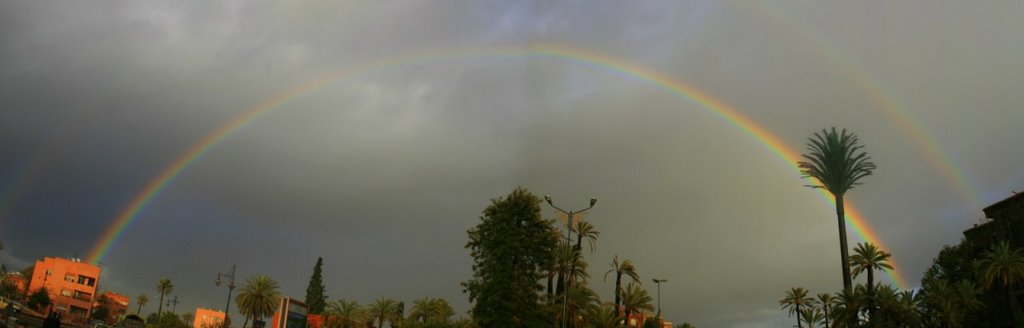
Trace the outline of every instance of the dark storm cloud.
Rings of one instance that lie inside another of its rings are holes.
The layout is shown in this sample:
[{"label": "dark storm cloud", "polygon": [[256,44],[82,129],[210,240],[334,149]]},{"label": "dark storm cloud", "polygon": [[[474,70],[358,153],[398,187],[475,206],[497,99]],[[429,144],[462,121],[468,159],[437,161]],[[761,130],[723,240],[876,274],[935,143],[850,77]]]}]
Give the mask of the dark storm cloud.
[{"label": "dark storm cloud", "polygon": [[[770,9],[748,2],[595,3],[571,2],[289,2],[62,3],[15,1],[0,3],[0,157],[0,181],[15,201],[0,225],[4,263],[22,266],[41,256],[84,256],[118,212],[159,172],[219,126],[294,85],[374,59],[429,49],[494,44],[558,43],[622,58],[680,79],[728,103],[798,151],[811,133],[834,124],[857,132],[880,168],[849,196],[897,259],[901,272],[913,285],[943,244],[956,242],[984,206],[1024,187],[1018,151],[1022,96],[1014,87],[1022,73],[1019,7],[1001,8],[945,2],[920,10],[922,4],[783,4]],[[769,149],[711,111],[653,85],[606,68],[553,58],[479,56],[394,65],[340,80],[291,99],[224,139],[169,184],[127,229],[104,262],[104,288],[132,294],[149,293],[158,277],[172,277],[184,308],[224,306],[224,290],[212,288],[211,277],[237,263],[242,276],[259,273],[275,276],[287,294],[301,297],[316,256],[323,256],[329,296],[367,302],[384,295],[407,301],[424,296],[445,297],[461,312],[469,308],[458,284],[471,275],[465,235],[489,200],[522,185],[567,207],[585,206],[591,195],[600,199],[588,218],[602,233],[596,253],[588,255],[592,287],[607,301],[613,287],[601,279],[613,255],[635,260],[644,279],[667,278],[661,301],[669,319],[705,326],[759,327],[789,325],[776,303],[786,288],[800,285],[818,293],[839,289],[833,210]],[[911,137],[906,126],[870,99],[884,96],[942,150],[979,193],[966,198]],[[12,186],[33,166],[38,174],[12,193]],[[859,77],[885,94],[864,94]]]}]

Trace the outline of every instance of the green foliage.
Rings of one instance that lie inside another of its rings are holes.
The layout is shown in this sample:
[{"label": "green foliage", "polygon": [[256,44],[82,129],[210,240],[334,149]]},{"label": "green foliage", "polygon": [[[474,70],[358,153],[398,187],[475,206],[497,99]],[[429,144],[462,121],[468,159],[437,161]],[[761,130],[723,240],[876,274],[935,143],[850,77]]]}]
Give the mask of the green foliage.
[{"label": "green foliage", "polygon": [[49,295],[49,293],[45,287],[41,287],[35,291],[30,294],[27,301],[27,306],[33,309],[40,310],[52,304],[52,301]]},{"label": "green foliage", "polygon": [[282,297],[279,291],[279,285],[273,278],[263,275],[256,275],[247,279],[246,283],[241,289],[235,300],[240,313],[244,315],[251,321],[259,320],[272,315]]},{"label": "green foliage", "polygon": [[8,279],[4,279],[0,278],[0,297],[3,297],[11,299],[20,299],[20,292],[18,289],[16,284],[12,281]]},{"label": "green foliage", "polygon": [[150,319],[147,321],[146,328],[190,328],[192,323],[187,323],[182,320],[179,316],[169,312],[164,313],[158,317],[155,313],[150,315]]},{"label": "green foliage", "polygon": [[639,313],[645,310],[650,311],[654,311],[653,299],[646,290],[642,288],[639,284],[631,283],[621,292],[622,307],[625,313],[625,317],[629,317],[635,313]]},{"label": "green foliage", "polygon": [[480,224],[468,231],[469,241],[466,245],[473,258],[473,278],[462,284],[474,305],[471,311],[476,324],[482,327],[536,327],[550,325],[551,318],[540,301],[543,286],[538,282],[546,276],[542,271],[553,266],[558,245],[558,239],[551,221],[542,218],[540,205],[541,199],[522,188],[518,188],[504,198],[492,199],[491,205],[484,209]]},{"label": "green foliage", "polygon": [[447,324],[451,322],[451,318],[455,312],[448,302],[443,299],[432,299],[425,297],[414,301],[408,317],[408,322],[410,327],[415,326],[420,327],[437,326],[437,324]]},{"label": "green foliage", "polygon": [[660,328],[657,318],[649,318],[643,323],[642,327],[645,328]]},{"label": "green foliage", "polygon": [[399,306],[399,302],[393,299],[382,297],[368,305],[365,310],[371,320],[376,320],[378,328],[382,327],[385,321],[389,322],[394,326],[397,321],[402,317]]},{"label": "green foliage", "polygon": [[306,291],[305,302],[308,307],[308,313],[313,314],[320,314],[324,312],[327,298],[325,286],[322,280],[322,266],[323,262],[322,257],[318,257]]},{"label": "green foliage", "polygon": [[617,309],[611,304],[605,304],[605,305],[593,307],[588,313],[589,323],[594,328],[618,328],[622,327],[623,320],[624,318],[619,314]]}]

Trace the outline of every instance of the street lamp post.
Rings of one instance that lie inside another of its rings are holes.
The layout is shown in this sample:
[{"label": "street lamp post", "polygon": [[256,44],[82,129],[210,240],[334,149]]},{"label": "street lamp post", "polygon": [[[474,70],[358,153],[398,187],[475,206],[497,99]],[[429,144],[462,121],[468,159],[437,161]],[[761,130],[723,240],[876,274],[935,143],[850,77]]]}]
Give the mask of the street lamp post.
[{"label": "street lamp post", "polygon": [[[176,316],[176,306],[179,302],[177,296],[175,295],[173,299],[174,300],[168,299],[167,302],[167,306],[172,306],[172,314],[175,314]],[[173,303],[173,307],[172,305]]]},{"label": "street lamp post", "polygon": [[656,284],[657,286],[658,298],[658,303],[657,314],[659,322],[659,325],[661,322],[662,313],[661,315],[660,295],[660,283],[667,282],[667,279],[660,279],[654,278],[653,280]]},{"label": "street lamp post", "polygon": [[[597,203],[597,198],[591,198],[589,206],[581,210],[573,211],[572,210],[568,211],[562,209],[554,205],[550,195],[545,195],[544,197],[546,202],[552,207],[558,211],[567,215],[567,221],[566,242],[571,244],[571,232],[574,214],[582,213],[592,208]],[[568,291],[569,287],[568,280],[570,272],[566,272],[563,276],[563,280],[562,282],[565,287],[563,291],[563,314],[562,327],[564,328],[567,326],[568,314],[567,308],[568,298]]]},{"label": "street lamp post", "polygon": [[227,286],[229,290],[226,307],[224,312],[225,314],[225,319],[228,315],[231,301],[231,295],[234,288],[236,287],[234,283],[236,266],[234,263],[230,274],[224,273],[218,273],[217,277],[214,283],[216,286],[220,286],[222,282],[221,277],[225,277],[229,278]]}]

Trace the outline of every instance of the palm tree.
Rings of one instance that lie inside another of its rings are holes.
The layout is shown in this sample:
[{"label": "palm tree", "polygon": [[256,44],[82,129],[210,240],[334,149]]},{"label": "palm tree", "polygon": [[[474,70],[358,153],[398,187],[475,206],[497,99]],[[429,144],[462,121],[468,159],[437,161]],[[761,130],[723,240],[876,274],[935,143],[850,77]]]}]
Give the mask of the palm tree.
[{"label": "palm tree", "polygon": [[599,302],[598,296],[593,290],[582,284],[570,286],[566,295],[569,317],[572,327],[581,327],[583,324],[583,319],[575,313],[586,313],[591,311]]},{"label": "palm tree", "polygon": [[813,301],[813,305],[822,312],[824,321],[825,328],[829,328],[830,326],[829,321],[833,306],[835,304],[836,300],[831,293],[819,293]]},{"label": "palm tree", "polygon": [[357,302],[341,299],[327,304],[327,311],[328,315],[336,318],[339,328],[351,328],[356,327],[358,316],[359,318],[360,307]]},{"label": "palm tree", "polygon": [[788,310],[790,316],[797,313],[798,321],[798,327],[802,327],[801,320],[802,311],[801,307],[806,306],[810,306],[813,301],[813,299],[807,296],[808,292],[801,287],[795,287],[786,292],[786,296],[778,302],[784,310]]},{"label": "palm tree", "polygon": [[616,254],[611,263],[612,268],[604,274],[604,280],[606,281],[609,273],[614,272],[616,277],[615,284],[615,308],[620,310],[621,300],[621,295],[623,291],[621,285],[622,276],[625,275],[631,278],[634,282],[642,284],[636,269],[631,260],[626,259],[620,264],[618,261]]},{"label": "palm tree", "polygon": [[821,134],[815,133],[815,138],[810,138],[807,145],[809,153],[802,156],[808,161],[799,161],[798,165],[804,177],[814,178],[820,184],[813,184],[808,187],[824,189],[834,195],[840,240],[842,272],[843,276],[844,290],[852,292],[846,232],[845,213],[843,198],[846,192],[861,184],[859,180],[870,175],[876,167],[867,154],[861,150],[863,146],[858,144],[858,137],[851,133],[847,133],[844,128],[839,134],[834,127],[829,131],[823,129]]},{"label": "palm tree", "polygon": [[815,328],[815,326],[823,321],[824,317],[821,311],[813,307],[808,307],[800,310],[798,318],[798,323],[801,321],[807,324],[809,328]]},{"label": "palm tree", "polygon": [[654,307],[652,303],[653,299],[646,290],[631,282],[622,292],[622,305],[625,311],[625,317],[627,321],[630,319],[631,314],[642,310],[653,311]]},{"label": "palm tree", "polygon": [[430,312],[431,316],[428,318],[427,322],[445,324],[450,322],[451,318],[455,313],[453,308],[446,300],[438,298],[439,299],[432,299],[429,304]]},{"label": "palm tree", "polygon": [[852,273],[854,278],[865,272],[867,273],[867,305],[869,313],[869,318],[873,319],[876,305],[874,303],[874,297],[873,271],[877,269],[880,271],[891,270],[894,268],[887,263],[891,256],[891,254],[881,250],[875,245],[869,242],[858,244],[854,251],[856,253],[849,258],[849,263],[853,266]]},{"label": "palm tree", "polygon": [[136,299],[138,304],[137,315],[141,313],[141,308],[147,304],[148,302],[148,296],[145,294],[139,294]]},{"label": "palm tree", "polygon": [[173,292],[174,288],[173,284],[169,278],[164,277],[164,278],[159,279],[158,284],[157,282],[156,288],[160,296],[160,301],[158,304],[158,310],[157,314],[159,319],[162,312],[163,300],[164,296],[168,295]]},{"label": "palm tree", "polygon": [[427,297],[423,297],[423,298],[415,300],[411,309],[410,308],[409,320],[413,322],[420,322],[424,323],[430,318],[432,313],[431,304],[431,300]]},{"label": "palm tree", "polygon": [[283,295],[279,291],[279,285],[273,278],[263,275],[256,275],[247,279],[246,283],[241,289],[235,300],[240,313],[246,316],[247,321],[252,320],[253,322],[272,315],[276,309]]},{"label": "palm tree", "polygon": [[594,226],[587,221],[580,220],[575,223],[577,224],[573,227],[572,231],[577,233],[577,237],[576,250],[581,251],[582,249],[581,244],[584,239],[588,240],[589,247],[592,253],[595,250],[597,237],[600,235],[600,231],[596,230]]},{"label": "palm tree", "polygon": [[618,328],[622,327],[623,317],[619,315],[618,310],[611,304],[604,304],[604,305],[593,307],[588,311],[589,323],[595,328]]},{"label": "palm tree", "polygon": [[1004,241],[992,246],[990,250],[985,253],[979,262],[981,269],[980,281],[983,287],[990,288],[998,283],[1005,290],[1007,299],[1007,304],[1015,324],[1021,324],[1019,316],[1018,305],[1013,293],[1015,286],[1024,282],[1024,256],[1020,249],[1011,249],[1008,243]]},{"label": "palm tree", "polygon": [[377,299],[374,303],[368,305],[366,310],[370,316],[378,321],[377,328],[382,328],[385,320],[392,320],[394,315],[398,308],[398,302],[392,299],[382,297]]},{"label": "palm tree", "polygon": [[891,254],[881,250],[875,245],[869,242],[858,244],[854,250],[855,254],[851,256],[849,260],[851,265],[853,266],[852,271],[854,278],[865,272],[867,273],[867,290],[870,296],[874,288],[873,279],[873,271],[877,269],[880,271],[891,270],[894,268],[888,262],[891,257]]}]

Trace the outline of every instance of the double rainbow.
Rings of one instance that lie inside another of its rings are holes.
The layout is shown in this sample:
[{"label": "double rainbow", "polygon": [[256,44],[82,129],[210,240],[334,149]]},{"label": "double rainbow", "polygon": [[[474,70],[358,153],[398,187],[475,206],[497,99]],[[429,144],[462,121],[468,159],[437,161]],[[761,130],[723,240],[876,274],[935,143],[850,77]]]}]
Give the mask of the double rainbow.
[{"label": "double rainbow", "polygon": [[[164,169],[142,189],[115,218],[113,223],[103,234],[99,241],[89,253],[88,262],[99,263],[104,259],[120,236],[149,204],[179,176],[212,149],[236,132],[290,100],[322,88],[336,81],[376,70],[414,63],[420,63],[446,59],[485,57],[534,57],[568,61],[615,72],[627,77],[646,82],[690,101],[737,127],[769,149],[779,158],[797,170],[796,162],[800,160],[799,153],[786,145],[776,136],[729,105],[694,87],[672,77],[620,59],[581,49],[552,44],[534,44],[527,46],[498,46],[439,49],[380,59],[325,75],[286,90],[250,108],[219,127],[195,144]],[[852,203],[847,200],[846,208],[847,225],[862,239],[885,249],[885,245]],[[901,289],[908,285],[893,259],[893,269],[887,272],[890,281]],[[819,195],[830,204],[834,204],[834,199],[826,191],[818,190]]]}]

